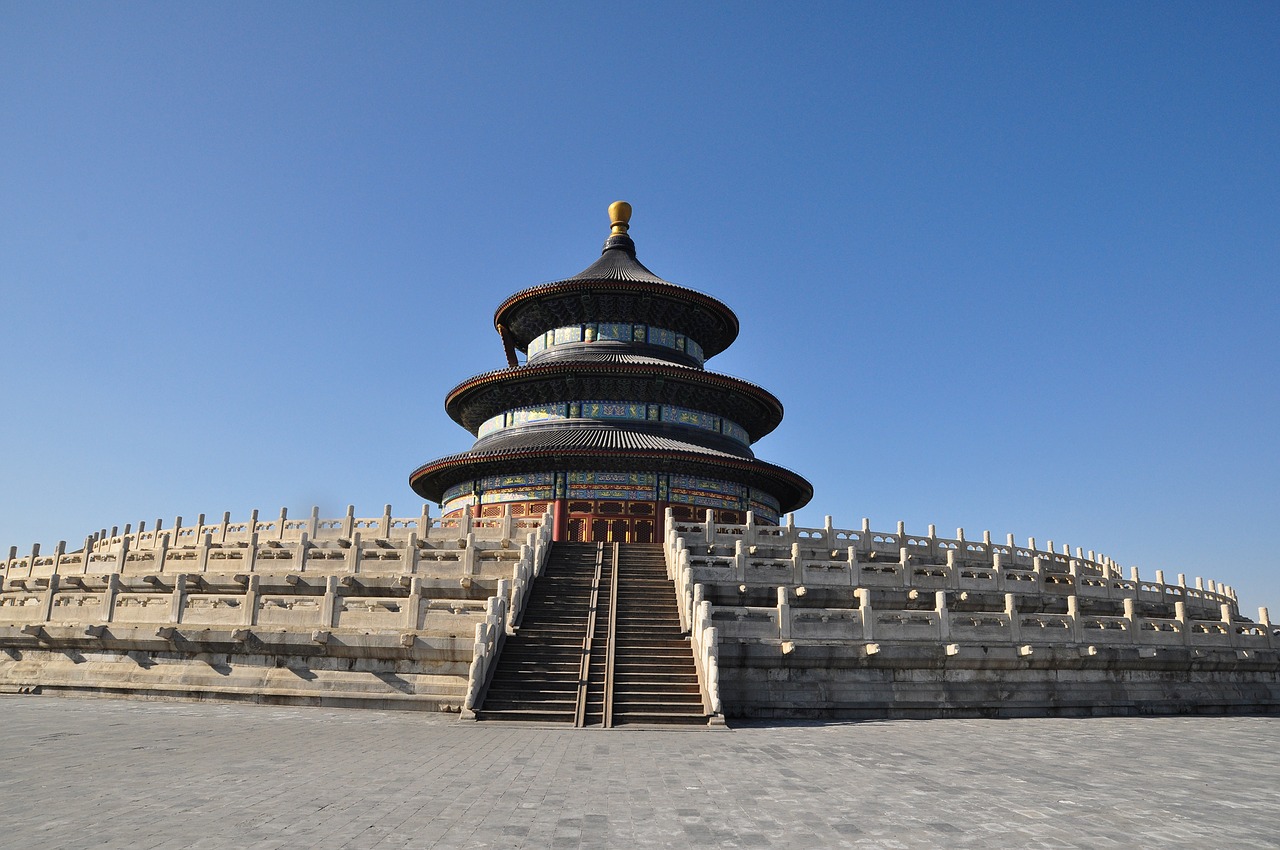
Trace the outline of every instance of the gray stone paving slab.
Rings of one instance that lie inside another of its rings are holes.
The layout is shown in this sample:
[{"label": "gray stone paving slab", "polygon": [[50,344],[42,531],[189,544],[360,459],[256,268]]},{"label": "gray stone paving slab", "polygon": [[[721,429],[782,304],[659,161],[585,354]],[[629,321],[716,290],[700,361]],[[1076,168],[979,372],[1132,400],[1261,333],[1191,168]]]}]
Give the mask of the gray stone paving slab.
[{"label": "gray stone paving slab", "polygon": [[0,847],[45,848],[653,848],[662,847],[819,848],[1026,847],[1063,848],[1177,847],[1280,848],[1280,718],[1133,718],[911,721],[740,726],[731,730],[589,730],[465,723],[449,715],[215,704],[0,696]]}]

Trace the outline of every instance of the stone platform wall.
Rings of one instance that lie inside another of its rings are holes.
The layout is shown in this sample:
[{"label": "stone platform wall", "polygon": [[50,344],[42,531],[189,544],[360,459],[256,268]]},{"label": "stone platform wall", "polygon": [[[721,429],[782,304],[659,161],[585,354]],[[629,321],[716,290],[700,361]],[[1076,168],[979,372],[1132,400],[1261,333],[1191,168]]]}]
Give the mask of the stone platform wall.
[{"label": "stone platform wall", "polygon": [[104,530],[87,538],[83,548],[69,553],[61,542],[52,554],[11,555],[0,564],[0,690],[94,692],[115,695],[340,704],[437,710],[461,708],[478,672],[476,659],[490,653],[546,551],[543,519],[498,517],[475,521],[468,515],[445,524],[426,515],[396,519],[388,507],[383,517],[326,519],[257,518],[184,526],[180,517],[170,529]]},{"label": "stone platform wall", "polygon": [[860,529],[808,528],[724,524],[669,522],[665,550],[702,672],[727,715],[865,717],[1222,712],[1280,712],[1280,637],[1263,608],[1255,621],[1241,615],[1233,588],[1209,579],[1166,581],[1162,570],[1144,581],[1136,567],[1126,576],[1112,558],[1063,546],[993,542],[989,533],[972,542],[959,529],[955,538],[907,534],[901,523],[895,532],[874,532],[865,520]]}]

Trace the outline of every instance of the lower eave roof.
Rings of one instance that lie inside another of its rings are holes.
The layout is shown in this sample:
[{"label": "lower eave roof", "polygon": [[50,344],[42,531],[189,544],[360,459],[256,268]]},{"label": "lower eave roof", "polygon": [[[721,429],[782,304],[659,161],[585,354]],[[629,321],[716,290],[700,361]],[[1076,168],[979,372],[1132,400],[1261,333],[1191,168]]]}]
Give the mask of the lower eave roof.
[{"label": "lower eave roof", "polygon": [[564,445],[463,452],[426,463],[411,473],[409,482],[412,489],[426,500],[440,503],[447,488],[465,480],[504,473],[553,471],[576,468],[679,472],[735,481],[769,493],[778,499],[783,513],[797,510],[809,502],[813,495],[812,484],[789,469],[756,459],[743,458],[688,444],[679,449],[647,448],[609,448],[591,445],[583,446]]}]

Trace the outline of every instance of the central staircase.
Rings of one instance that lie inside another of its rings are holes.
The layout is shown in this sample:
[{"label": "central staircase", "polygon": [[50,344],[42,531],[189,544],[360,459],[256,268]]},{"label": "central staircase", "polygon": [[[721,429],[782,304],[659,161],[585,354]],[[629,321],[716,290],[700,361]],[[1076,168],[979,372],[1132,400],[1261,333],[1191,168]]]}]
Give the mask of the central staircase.
[{"label": "central staircase", "polygon": [[630,724],[708,724],[708,715],[704,708],[690,643],[681,631],[673,586],[667,576],[660,544],[559,543],[554,544],[544,573],[535,581],[516,635],[507,639],[478,713],[478,720],[523,720],[609,727]]}]

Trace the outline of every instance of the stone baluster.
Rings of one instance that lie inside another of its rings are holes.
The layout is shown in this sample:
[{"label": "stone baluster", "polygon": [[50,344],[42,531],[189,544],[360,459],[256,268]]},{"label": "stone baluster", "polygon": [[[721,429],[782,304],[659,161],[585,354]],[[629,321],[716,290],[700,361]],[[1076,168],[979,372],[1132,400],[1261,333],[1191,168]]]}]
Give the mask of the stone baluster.
[{"label": "stone baluster", "polygon": [[1123,610],[1123,615],[1126,622],[1126,626],[1127,636],[1130,642],[1136,642],[1138,638],[1138,627],[1136,613],[1136,601],[1131,595],[1122,600]]},{"label": "stone baluster", "polygon": [[855,591],[855,596],[859,603],[858,609],[860,614],[862,630],[862,639],[866,641],[872,640],[874,636],[874,613],[872,608],[871,589],[859,586]]},{"label": "stone baluster", "polygon": [[405,574],[411,574],[417,572],[418,536],[415,531],[410,531],[405,547],[402,552],[401,566],[402,570]]},{"label": "stone baluster", "polygon": [[351,534],[351,542],[347,552],[346,563],[347,572],[353,575],[359,573],[360,569],[361,543],[361,535],[358,531]]},{"label": "stone baluster", "polygon": [[334,627],[340,602],[339,589],[339,577],[335,575],[327,575],[325,579],[325,591],[320,610],[320,625],[322,629],[328,629]]},{"label": "stone baluster", "polygon": [[1021,643],[1021,625],[1019,621],[1019,615],[1017,610],[1015,594],[1011,593],[1005,593],[1005,612],[1010,624],[1010,637],[1012,643],[1017,644]]},{"label": "stone baluster", "polygon": [[119,549],[116,556],[117,560],[116,565],[116,572],[123,574],[125,570],[130,550],[130,543],[128,538],[124,537],[121,541]]},{"label": "stone baluster", "polygon": [[260,576],[252,573],[248,578],[244,600],[244,613],[243,626],[250,627],[256,625],[258,614],[258,606],[260,594]]},{"label": "stone baluster", "polygon": [[469,532],[462,543],[464,547],[462,558],[462,571],[464,576],[475,576],[478,572],[478,562],[477,551],[475,543],[475,532]]},{"label": "stone baluster", "polygon": [[156,537],[159,539],[153,541],[153,550],[155,553],[154,570],[158,575],[164,572],[170,540],[169,534],[160,535],[157,529]]},{"label": "stone baluster", "polygon": [[174,577],[173,592],[172,590],[169,617],[169,622],[175,625],[180,624],[185,604],[186,594],[186,576],[183,574],[178,574]]},{"label": "stone baluster", "polygon": [[404,621],[404,628],[411,631],[419,630],[419,620],[421,612],[421,605],[423,596],[422,587],[422,578],[414,575],[410,580],[409,591],[405,602]]},{"label": "stone baluster", "polygon": [[48,580],[48,584],[41,602],[41,611],[40,620],[47,623],[52,619],[52,613],[55,596],[59,588],[59,575],[56,573],[51,573]]},{"label": "stone baluster", "polygon": [[107,583],[102,596],[102,606],[100,612],[100,618],[103,623],[109,623],[113,621],[115,602],[120,589],[120,578],[118,574],[112,573],[107,576]]}]

